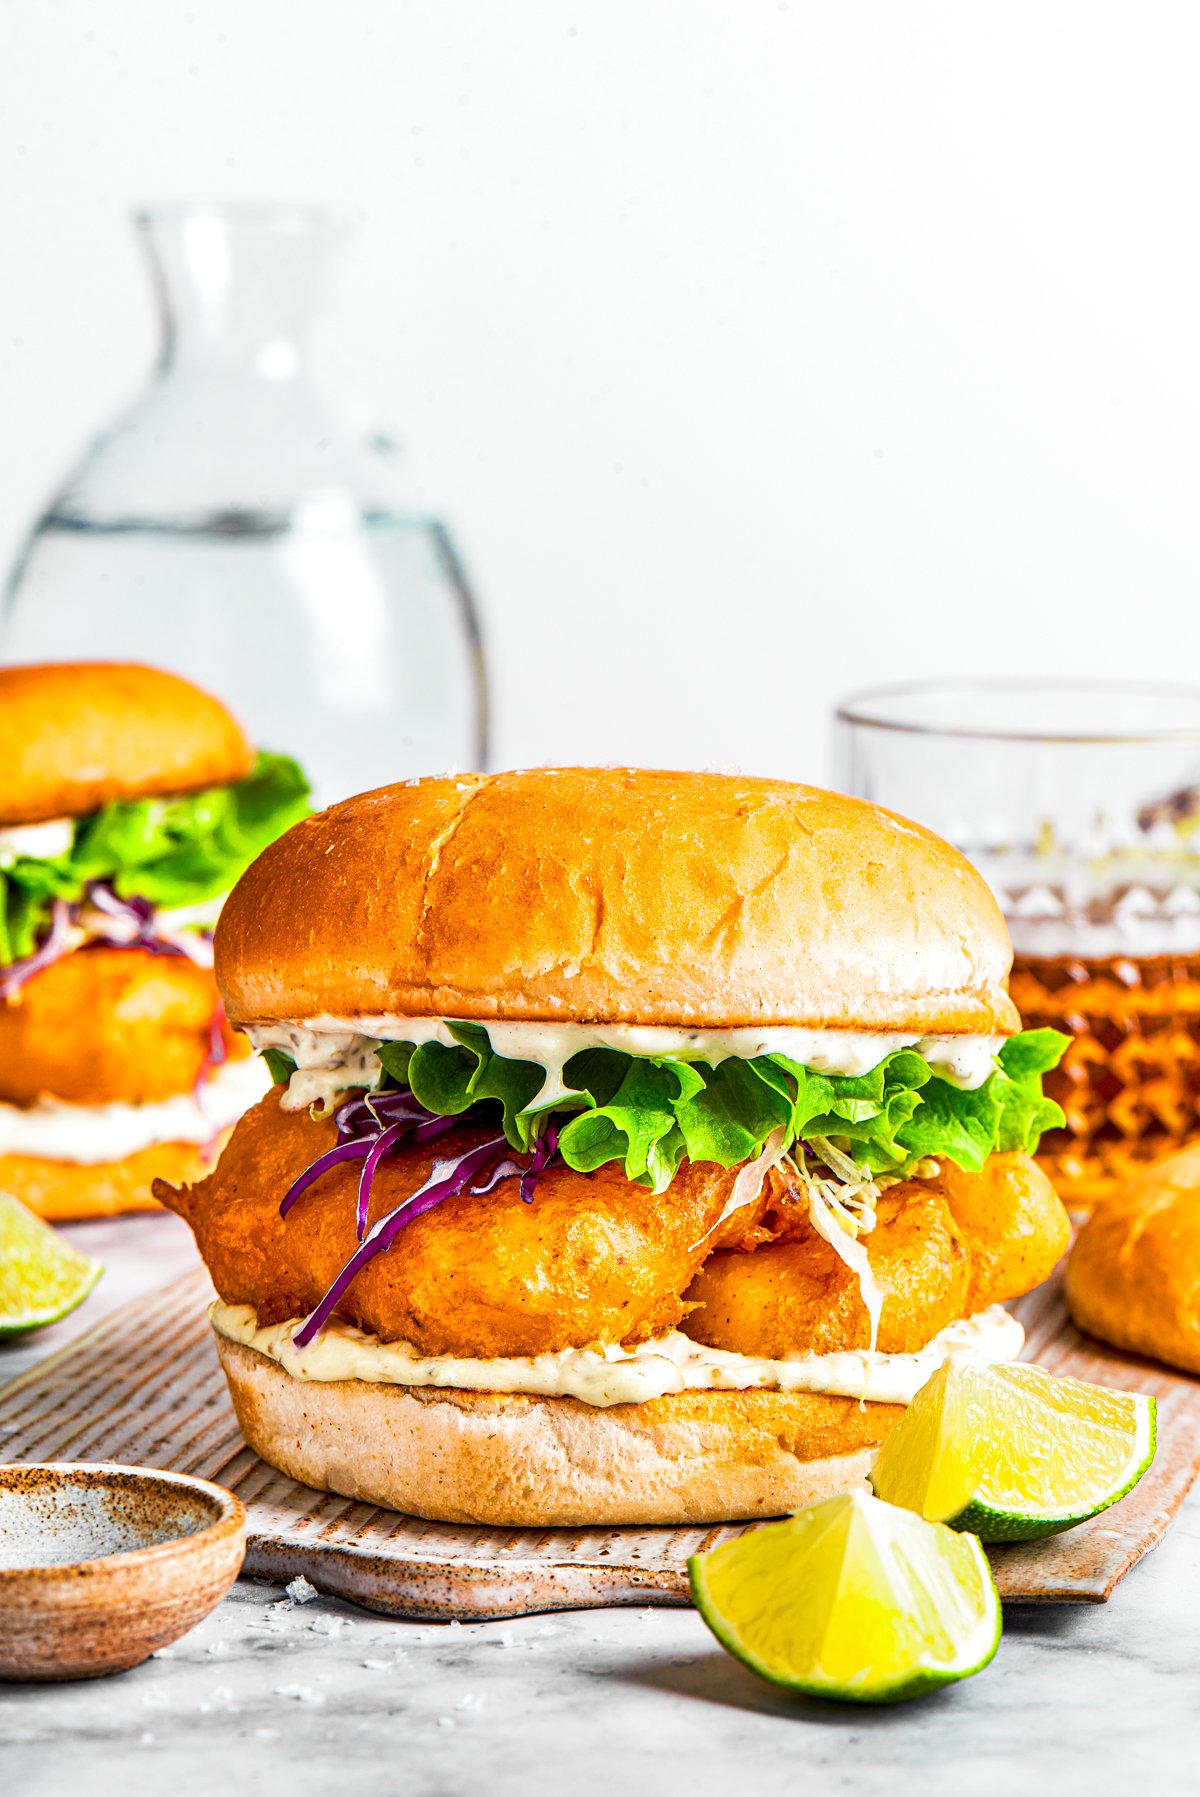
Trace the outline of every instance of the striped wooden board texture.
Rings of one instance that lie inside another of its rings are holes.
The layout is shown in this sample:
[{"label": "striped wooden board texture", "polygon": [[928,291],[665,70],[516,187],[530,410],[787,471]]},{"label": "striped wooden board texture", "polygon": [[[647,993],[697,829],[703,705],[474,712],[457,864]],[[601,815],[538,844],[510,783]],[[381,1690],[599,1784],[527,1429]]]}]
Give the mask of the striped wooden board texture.
[{"label": "striped wooden board texture", "polygon": [[[250,1515],[246,1574],[284,1581],[302,1573],[315,1587],[378,1611],[410,1617],[477,1620],[575,1607],[687,1603],[686,1557],[736,1533],[736,1529],[499,1530],[433,1524],[308,1489],[270,1469],[243,1446],[214,1353],[205,1313],[211,1290],[198,1272],[107,1318],[96,1329],[0,1390],[0,1460],[114,1461],[187,1471],[218,1480],[239,1493]],[[1155,1393],[1159,1404],[1159,1450],[1152,1469],[1129,1499],[1076,1530],[1043,1543],[990,1549],[1001,1595],[1010,1602],[1104,1601],[1128,1570],[1161,1538],[1200,1468],[1200,1382],[1107,1351],[1073,1331],[1053,1283],[1017,1307],[1028,1332],[1026,1356],[1056,1372]]]}]

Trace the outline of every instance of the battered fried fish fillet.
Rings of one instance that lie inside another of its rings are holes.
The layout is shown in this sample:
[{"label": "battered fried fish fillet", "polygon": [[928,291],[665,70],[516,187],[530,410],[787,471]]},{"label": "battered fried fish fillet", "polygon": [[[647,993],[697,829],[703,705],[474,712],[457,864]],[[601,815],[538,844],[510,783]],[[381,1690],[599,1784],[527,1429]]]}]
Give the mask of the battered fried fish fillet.
[{"label": "battered fried fish fillet", "polygon": [[971,1282],[967,1300],[968,1314],[1026,1293],[1042,1282],[1066,1252],[1070,1238],[1070,1219],[1048,1177],[1024,1154],[1000,1154],[989,1158],[980,1174],[967,1173],[946,1161],[930,1186],[943,1194],[968,1248],[971,1267]]},{"label": "battered fried fish fillet", "polygon": [[[657,1197],[610,1165],[588,1175],[555,1165],[542,1177],[531,1205],[521,1202],[517,1179],[506,1179],[485,1195],[460,1194],[415,1221],[349,1285],[339,1314],[384,1340],[405,1340],[423,1354],[487,1358],[533,1355],[602,1342],[634,1343],[679,1325],[708,1345],[774,1358],[799,1351],[834,1352],[868,1345],[868,1324],[856,1278],[809,1224],[800,1187],[780,1169],[753,1202],[727,1216],[737,1172],[685,1162],[666,1195]],[[155,1195],[189,1222],[219,1294],[226,1302],[253,1306],[264,1325],[307,1314],[317,1304],[356,1249],[354,1219],[359,1163],[338,1165],[301,1195],[284,1221],[278,1204],[291,1183],[337,1140],[334,1125],[280,1109],[278,1088],[240,1121],[214,1173],[189,1188],[155,1182]],[[886,1293],[879,1345],[886,1352],[913,1352],[962,1315],[1030,1287],[1051,1269],[1065,1242],[1066,1218],[1048,1183],[1025,1158],[1011,1155],[982,1175],[946,1175],[897,1187],[883,1196],[867,1252]],[[424,1183],[437,1156],[460,1152],[487,1138],[477,1125],[466,1125],[425,1149],[410,1149],[381,1162],[373,1185],[370,1220],[387,1213]],[[1005,1254],[1006,1230],[1015,1234],[1012,1256]]]},{"label": "battered fried fish fillet", "polygon": [[[1027,1156],[993,1155],[981,1173],[966,1173],[948,1163],[932,1181],[911,1182],[889,1189],[878,1202],[876,1228],[864,1238],[868,1259],[885,1292],[877,1345],[882,1352],[915,1353],[950,1322],[1032,1289],[1051,1272],[1067,1246],[1070,1222],[1049,1181]],[[769,1358],[797,1352],[825,1353],[869,1346],[869,1321],[854,1274],[791,1204],[766,1216],[757,1234],[774,1226],[779,1238],[749,1252],[717,1251],[705,1262],[684,1298],[696,1306],[682,1325],[685,1332],[709,1346]]]},{"label": "battered fried fish fillet", "polygon": [[[192,1090],[210,1051],[212,1027],[218,996],[211,972],[180,956],[159,956],[145,950],[89,947],[68,955],[36,974],[10,1003],[0,1002],[0,1102],[25,1106],[45,1095],[84,1105],[157,1102]],[[241,1058],[251,1052],[244,1038],[225,1032],[228,1058]]]},{"label": "battered fried fish fillet", "polygon": [[[517,1179],[504,1180],[483,1197],[462,1193],[414,1222],[351,1283],[340,1314],[385,1340],[406,1340],[426,1355],[501,1357],[534,1355],[599,1342],[634,1342],[676,1326],[686,1310],[681,1296],[707,1252],[706,1238],[724,1210],[734,1176],[713,1165],[684,1165],[664,1199],[627,1180],[614,1165],[584,1175],[557,1165],[541,1178],[533,1204],[522,1203]],[[239,1122],[214,1174],[182,1191],[156,1181],[155,1195],[189,1222],[222,1299],[254,1306],[264,1324],[303,1315],[315,1306],[356,1248],[354,1216],[359,1163],[336,1167],[300,1197],[284,1221],[278,1216],[280,1199],[294,1179],[337,1139],[333,1124],[280,1110],[278,1088]],[[437,1156],[458,1153],[486,1139],[486,1132],[468,1125],[428,1148],[405,1151],[380,1163],[372,1190],[372,1222],[419,1188]]]},{"label": "battered fried fish fillet", "polygon": [[[869,1345],[869,1322],[856,1277],[806,1219],[793,1225],[787,1240],[757,1247],[751,1252],[717,1251],[708,1258],[684,1296],[695,1306],[682,1325],[685,1332],[705,1345],[773,1359],[797,1352],[831,1353]],[[911,1184],[888,1191],[878,1202],[876,1227],[865,1240],[870,1263],[886,1294],[881,1316],[878,1345],[882,1352],[913,1353],[965,1311],[970,1275],[967,1253],[946,1201]]]},{"label": "battered fried fish fillet", "polygon": [[156,1175],[180,1182],[202,1178],[215,1159],[216,1150],[187,1143],[159,1143],[114,1162],[81,1163],[18,1155],[0,1155],[0,1191],[10,1194],[47,1220],[62,1221],[113,1215],[131,1211],[160,1211],[160,1206],[151,1193],[151,1182]]}]

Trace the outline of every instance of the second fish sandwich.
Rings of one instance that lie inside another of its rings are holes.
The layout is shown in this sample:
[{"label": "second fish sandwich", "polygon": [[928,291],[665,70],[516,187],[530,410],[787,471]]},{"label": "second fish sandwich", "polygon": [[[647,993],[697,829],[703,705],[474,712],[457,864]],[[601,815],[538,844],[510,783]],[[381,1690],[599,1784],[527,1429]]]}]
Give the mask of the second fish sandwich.
[{"label": "second fish sandwich", "polygon": [[197,1178],[231,1124],[265,1089],[263,1073],[225,1023],[212,973],[212,932],[223,897],[262,847],[306,813],[308,786],[298,766],[286,756],[256,752],[233,717],[217,700],[174,674],[130,663],[54,663],[0,668],[0,1188],[52,1218],[85,1218],[131,1209],[158,1209],[149,1189],[154,1177]]}]

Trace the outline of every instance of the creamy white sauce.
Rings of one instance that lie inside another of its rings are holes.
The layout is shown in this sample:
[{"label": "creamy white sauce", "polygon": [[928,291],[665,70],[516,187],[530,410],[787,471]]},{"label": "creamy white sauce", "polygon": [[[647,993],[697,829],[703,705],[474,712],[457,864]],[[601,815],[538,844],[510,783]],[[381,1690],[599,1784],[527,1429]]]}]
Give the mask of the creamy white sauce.
[{"label": "creamy white sauce", "polygon": [[992,1362],[1016,1359],[1025,1340],[1022,1326],[999,1305],[949,1326],[917,1354],[870,1354],[865,1350],[823,1355],[802,1354],[780,1360],[767,1360],[705,1347],[677,1331],[628,1349],[610,1343],[524,1358],[484,1359],[422,1356],[407,1342],[385,1342],[348,1324],[330,1323],[310,1346],[297,1350],[293,1340],[300,1318],[259,1329],[254,1308],[216,1302],[208,1313],[216,1332],[259,1351],[299,1379],[320,1382],[358,1379],[376,1383],[573,1397],[597,1407],[640,1402],[681,1391],[761,1389],[809,1392],[906,1405],[950,1354],[961,1353]]},{"label": "creamy white sauce", "polygon": [[296,1061],[296,1069],[281,1100],[281,1109],[299,1112],[314,1104],[329,1105],[343,1092],[356,1087],[374,1088],[383,1072],[375,1055],[381,1039],[362,1035],[350,1030],[313,1031],[301,1026],[283,1024],[251,1027],[246,1033],[257,1051],[273,1047],[283,1049]]},{"label": "creamy white sauce", "polygon": [[[747,1059],[780,1053],[818,1072],[862,1076],[900,1048],[913,1048],[940,1078],[967,1090],[985,1083],[1005,1037],[974,1035],[927,1036],[895,1032],[811,1030],[788,1026],[723,1029],[695,1029],[634,1025],[489,1021],[484,1027],[496,1054],[541,1065],[547,1075],[530,1108],[551,1104],[570,1092],[562,1077],[566,1062],[585,1049],[602,1047],[646,1057],[658,1056],[717,1063],[731,1057]],[[379,1074],[374,1052],[379,1041],[454,1043],[446,1022],[438,1019],[367,1015],[354,1018],[321,1017],[300,1021],[248,1025],[246,1032],[256,1049],[281,1048],[296,1060],[298,1071],[283,1102],[287,1109],[300,1109],[317,1100],[327,1101],[355,1084],[374,1084]]]},{"label": "creamy white sauce", "polygon": [[134,918],[115,916],[86,901],[81,903],[69,936],[69,946],[72,950],[98,939],[121,945],[136,943],[144,927],[161,940],[170,943],[175,937],[187,933],[189,954],[211,966],[211,955],[202,952],[206,946],[193,932],[214,930],[226,894],[196,905],[153,910],[147,927]]},{"label": "creamy white sauce", "polygon": [[98,1164],[120,1159],[165,1141],[204,1144],[229,1127],[270,1088],[269,1076],[260,1060],[245,1059],[224,1064],[196,1093],[184,1093],[156,1103],[89,1105],[71,1104],[47,1097],[26,1108],[0,1103],[0,1154],[28,1155],[85,1164]]},{"label": "creamy white sauce", "polygon": [[0,868],[10,865],[20,857],[51,860],[66,854],[72,848],[76,819],[62,818],[36,823],[0,828]]},{"label": "creamy white sauce", "polygon": [[211,930],[215,928],[228,894],[221,894],[207,900],[190,905],[158,909],[154,915],[155,926],[161,933],[168,934],[189,929]]},{"label": "creamy white sauce", "polygon": [[[818,1181],[806,1181],[809,1218],[816,1232],[834,1251],[855,1278],[863,1305],[867,1312],[870,1330],[869,1355],[875,1358],[878,1333],[885,1297],[883,1286],[871,1267],[865,1242],[846,1230],[832,1208]],[[867,1235],[874,1227],[874,1203],[879,1189],[872,1183],[866,1188],[872,1195],[870,1216],[862,1223],[862,1232]]]}]

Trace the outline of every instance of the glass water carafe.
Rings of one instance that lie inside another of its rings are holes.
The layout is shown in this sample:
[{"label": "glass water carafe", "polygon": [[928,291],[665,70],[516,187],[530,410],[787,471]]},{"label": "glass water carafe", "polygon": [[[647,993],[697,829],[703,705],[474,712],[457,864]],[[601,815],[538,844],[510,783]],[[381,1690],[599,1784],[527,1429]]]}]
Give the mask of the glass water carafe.
[{"label": "glass water carafe", "polygon": [[476,609],[446,526],[411,502],[393,452],[352,432],[310,379],[305,339],[340,227],[321,210],[209,208],[143,212],[137,222],[149,255],[162,315],[162,353],[148,389],[90,448],[35,527],[12,572],[0,624],[3,660],[140,659],[184,673],[225,699],[260,744],[293,752],[305,761],[320,803],[413,774],[484,766],[487,752],[486,682]]}]

